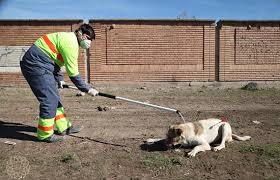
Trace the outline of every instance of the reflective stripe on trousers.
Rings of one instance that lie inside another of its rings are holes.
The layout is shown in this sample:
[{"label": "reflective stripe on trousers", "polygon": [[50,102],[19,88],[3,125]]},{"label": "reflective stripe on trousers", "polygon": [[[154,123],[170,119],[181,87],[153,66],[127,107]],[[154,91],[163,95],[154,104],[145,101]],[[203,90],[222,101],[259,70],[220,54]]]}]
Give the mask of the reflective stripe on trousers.
[{"label": "reflective stripe on trousers", "polygon": [[40,117],[38,121],[37,135],[38,139],[42,140],[47,138],[54,134],[54,125],[59,133],[63,132],[64,131],[68,128],[71,127],[71,123],[66,117],[63,106],[56,109],[56,114],[55,118],[45,119]]},{"label": "reflective stripe on trousers", "polygon": [[54,119],[56,127],[59,133],[63,132],[65,130],[70,127],[71,127],[71,123],[66,116],[65,111],[64,113],[64,108],[62,107],[58,107],[60,108],[57,108],[55,119]]},{"label": "reflective stripe on trousers", "polygon": [[54,118],[46,119],[39,117],[38,123],[37,134],[37,138],[41,140],[45,139],[51,136],[54,132]]}]

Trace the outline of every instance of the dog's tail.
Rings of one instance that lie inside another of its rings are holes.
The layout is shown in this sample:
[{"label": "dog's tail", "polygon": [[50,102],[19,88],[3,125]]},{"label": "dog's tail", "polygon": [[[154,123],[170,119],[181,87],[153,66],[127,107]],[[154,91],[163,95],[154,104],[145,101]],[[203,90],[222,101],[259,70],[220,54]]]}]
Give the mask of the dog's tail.
[{"label": "dog's tail", "polygon": [[251,137],[249,136],[239,136],[235,134],[232,134],[233,139],[241,141],[246,141],[251,139]]}]

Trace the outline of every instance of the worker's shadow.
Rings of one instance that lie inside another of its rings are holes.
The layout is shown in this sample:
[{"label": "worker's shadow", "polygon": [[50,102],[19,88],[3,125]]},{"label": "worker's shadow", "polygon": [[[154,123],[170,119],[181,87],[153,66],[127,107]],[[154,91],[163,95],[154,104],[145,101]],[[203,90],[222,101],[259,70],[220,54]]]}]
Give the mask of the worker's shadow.
[{"label": "worker's shadow", "polygon": [[19,123],[15,123],[0,121],[0,138],[14,139],[28,141],[38,141],[36,137],[25,133],[26,132],[36,132],[36,128],[31,126],[26,125]]}]

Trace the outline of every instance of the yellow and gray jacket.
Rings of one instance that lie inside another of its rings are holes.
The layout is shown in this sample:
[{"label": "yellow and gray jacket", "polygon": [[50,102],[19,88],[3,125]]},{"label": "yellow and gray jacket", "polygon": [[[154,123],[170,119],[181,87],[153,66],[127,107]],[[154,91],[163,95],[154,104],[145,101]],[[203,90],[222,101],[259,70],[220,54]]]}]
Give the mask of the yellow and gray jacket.
[{"label": "yellow and gray jacket", "polygon": [[77,38],[74,32],[56,32],[58,33],[53,33],[45,35],[35,41],[37,42],[33,43],[39,48],[53,61],[55,65],[60,71],[60,67],[65,66],[66,71],[71,80],[81,91],[86,92],[90,89],[90,86],[88,85],[84,82],[79,74],[78,68],[78,64],[79,46]]}]

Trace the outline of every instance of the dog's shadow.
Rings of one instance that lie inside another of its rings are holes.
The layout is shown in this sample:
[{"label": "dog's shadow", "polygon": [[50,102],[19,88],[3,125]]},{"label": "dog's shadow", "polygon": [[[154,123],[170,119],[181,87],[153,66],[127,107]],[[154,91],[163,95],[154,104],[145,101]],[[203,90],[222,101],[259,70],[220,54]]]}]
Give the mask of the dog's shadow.
[{"label": "dog's shadow", "polygon": [[19,123],[15,123],[0,121],[0,138],[14,139],[26,141],[38,141],[36,137],[28,134],[25,132],[36,132],[37,129],[34,127],[27,125]]},{"label": "dog's shadow", "polygon": [[144,143],[140,145],[141,150],[150,152],[159,151],[167,151],[168,149],[169,148],[165,145],[165,141],[164,140],[160,140],[160,141],[155,142],[151,144]]},{"label": "dog's shadow", "polygon": [[196,145],[184,146],[180,145],[180,144],[173,146],[170,147],[166,146],[165,141],[164,139],[150,144],[148,143],[144,143],[140,145],[141,150],[151,152],[160,151],[164,151],[180,149],[189,150],[193,149],[195,146]]}]

